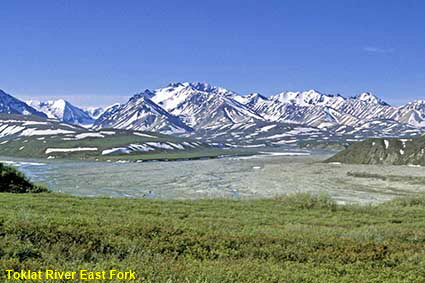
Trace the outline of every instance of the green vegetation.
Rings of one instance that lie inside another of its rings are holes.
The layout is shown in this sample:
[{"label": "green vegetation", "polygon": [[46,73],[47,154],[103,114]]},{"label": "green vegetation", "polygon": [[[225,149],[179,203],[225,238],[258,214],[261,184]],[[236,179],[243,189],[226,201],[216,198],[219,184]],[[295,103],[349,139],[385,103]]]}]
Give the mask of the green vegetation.
[{"label": "green vegetation", "polygon": [[[374,206],[338,206],[326,195],[315,196],[303,194],[264,200],[227,200],[169,201],[133,199],[81,198],[54,193],[21,195],[2,193],[0,200],[0,281],[6,281],[4,269],[35,270],[56,269],[62,271],[76,271],[83,269],[98,271],[114,269],[125,271],[131,269],[137,271],[137,282],[339,282],[425,282],[425,196],[412,199],[400,199]],[[83,281],[43,280],[38,282],[87,282]]]},{"label": "green vegetation", "polygon": [[[113,161],[120,160],[125,160],[134,161],[139,160],[143,161],[148,160],[166,160],[168,161],[190,159],[215,158],[224,155],[245,155],[252,154],[252,151],[244,150],[226,150],[205,145],[201,145],[195,148],[188,148],[184,150],[158,150],[147,152],[136,152],[129,154],[123,154],[101,155],[101,150],[112,148],[126,146],[135,143],[152,142],[153,139],[124,134],[122,135],[117,135],[104,138],[88,138],[77,141],[63,141],[62,136],[48,137],[44,140],[37,140],[37,138],[29,138],[10,141],[0,147],[0,156],[8,156],[26,158],[26,157],[37,158],[46,158],[53,155],[56,158],[60,158],[84,160],[99,160],[104,161],[109,160]],[[51,148],[75,148],[78,147],[96,147],[100,150],[94,151],[68,152],[57,152],[49,154],[45,153],[46,149]],[[154,142],[178,142],[191,141],[193,140],[175,138],[171,139],[162,137],[158,137]]]},{"label": "green vegetation", "polygon": [[420,165],[425,166],[425,136],[406,139],[392,138],[378,138],[368,139],[364,141],[353,144],[346,149],[336,154],[327,160],[325,162],[336,162],[356,164],[372,164],[395,165]]},{"label": "green vegetation", "polygon": [[[64,135],[24,137],[11,139],[0,147],[0,155],[5,156],[23,157],[44,158],[51,156],[58,158],[83,159],[110,159],[111,155],[104,156],[101,154],[102,150],[120,147],[125,147],[131,144],[138,144],[148,142],[168,142],[179,143],[188,141],[193,142],[193,140],[152,133],[145,133],[148,135],[152,135],[152,137],[134,135],[132,131],[118,130],[112,130],[117,134],[111,135],[107,135],[103,138],[91,137],[77,140]],[[93,151],[69,152],[55,152],[50,154],[46,154],[46,149],[51,148],[79,148],[96,148],[99,150]],[[178,150],[169,151],[165,150],[155,150],[157,151],[129,154],[121,154],[121,159],[126,159],[127,156],[138,156],[142,158],[146,155],[153,154],[178,152]],[[185,150],[188,152],[196,152],[199,154],[202,150],[215,149],[207,145],[202,145],[197,148]]]},{"label": "green vegetation", "polygon": [[[162,134],[158,133],[116,129],[104,129],[96,131],[90,131],[81,127],[30,116],[12,115],[0,115],[0,126],[5,127],[11,133],[7,136],[0,137],[0,156],[7,156],[25,158],[61,158],[83,160],[128,160],[132,161],[141,160],[171,160],[213,158],[223,155],[252,154],[252,149],[248,154],[246,150],[224,150],[194,139]],[[120,148],[124,150],[135,146],[142,146],[142,151],[130,150],[125,153],[119,151],[103,156],[102,151]],[[89,148],[92,150],[82,151],[66,151],[66,149],[75,149],[76,148]],[[159,145],[148,146],[149,151],[143,151],[143,147],[150,143]],[[65,151],[60,151],[49,152],[48,149],[65,149]],[[22,135],[23,131],[27,134]]]},{"label": "green vegetation", "polygon": [[19,193],[36,193],[47,192],[47,188],[37,185],[32,184],[25,175],[14,168],[4,165],[0,162],[0,192]]},{"label": "green vegetation", "polygon": [[203,159],[218,158],[222,156],[238,156],[251,155],[255,153],[251,150],[237,149],[233,149],[225,150],[217,148],[205,148],[202,150],[193,150],[170,152],[154,152],[142,154],[116,155],[105,156],[95,159],[106,161],[104,160],[116,161],[120,160],[135,161],[171,161],[192,160]]},{"label": "green vegetation", "polygon": [[425,185],[425,177],[417,176],[412,176],[390,175],[384,175],[365,172],[347,172],[347,176],[349,176],[359,178],[366,178],[377,179],[385,181],[396,182],[405,182],[405,183]]},{"label": "green vegetation", "polygon": [[343,139],[339,140],[302,140],[298,141],[297,145],[301,148],[311,150],[313,149],[318,150],[336,151],[340,151],[345,149],[353,142],[348,142]]},{"label": "green vegetation", "polygon": [[[59,158],[85,160],[115,161],[120,160],[136,161],[163,160],[167,161],[193,159],[212,158],[216,158],[225,155],[250,155],[256,153],[252,150],[248,149],[223,149],[200,143],[198,147],[192,148],[188,147],[183,150],[175,149],[173,150],[161,149],[145,152],[136,152],[128,154],[123,154],[101,155],[102,150],[120,147],[125,147],[131,144],[140,144],[148,142],[161,142],[165,143],[169,142],[179,144],[186,142],[198,142],[195,140],[169,136],[156,133],[148,133],[153,138],[138,136],[123,130],[114,130],[117,134],[100,138],[87,138],[79,140],[64,140],[64,135],[51,136],[47,136],[42,139],[39,137],[30,137],[8,140],[8,142],[0,146],[0,156],[8,156],[24,158],[45,158],[52,156]],[[65,152],[57,152],[46,154],[46,149],[51,148],[79,148],[91,148],[95,147],[99,149],[95,151]]]}]

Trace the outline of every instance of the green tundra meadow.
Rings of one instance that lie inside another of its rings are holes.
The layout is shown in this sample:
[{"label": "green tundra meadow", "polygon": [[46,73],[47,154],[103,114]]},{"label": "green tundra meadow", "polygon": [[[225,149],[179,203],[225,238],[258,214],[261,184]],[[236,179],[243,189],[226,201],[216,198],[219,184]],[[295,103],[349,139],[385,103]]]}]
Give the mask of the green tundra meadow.
[{"label": "green tundra meadow", "polygon": [[[257,282],[425,282],[425,196],[419,195],[414,198],[402,198],[376,205],[337,205],[328,195],[297,194],[270,199],[243,200],[213,199],[190,201],[108,198],[85,198],[56,193],[8,193],[3,185],[0,196],[0,282],[90,282],[83,279],[29,280],[8,280],[6,270],[24,270],[93,271],[114,270],[123,271],[132,270],[136,272],[136,279],[131,282]],[[130,282],[116,279],[91,281],[92,282]],[[4,185],[4,174],[0,176]]]}]

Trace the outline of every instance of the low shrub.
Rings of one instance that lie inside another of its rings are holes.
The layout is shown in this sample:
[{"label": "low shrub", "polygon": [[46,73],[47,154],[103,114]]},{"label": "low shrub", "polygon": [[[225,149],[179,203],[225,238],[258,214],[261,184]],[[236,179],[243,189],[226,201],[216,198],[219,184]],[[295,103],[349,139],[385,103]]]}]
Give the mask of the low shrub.
[{"label": "low shrub", "polygon": [[[47,194],[3,194],[0,198],[0,270],[89,270],[98,271],[114,269],[124,271],[130,269],[136,271],[136,282],[200,282],[204,283],[322,282],[425,283],[425,248],[425,207],[420,200],[399,200],[371,206],[337,205],[326,194],[316,195],[306,193],[285,196],[274,199],[234,200],[216,199],[177,201],[166,200],[74,197],[64,194],[51,193]],[[14,282],[7,281],[5,272],[0,272],[0,282]],[[52,279],[43,281],[47,283],[66,282]],[[98,282],[125,282],[117,279]],[[67,282],[84,282],[78,279]]]},{"label": "low shrub", "polygon": [[315,208],[324,209],[328,209],[334,212],[337,208],[337,203],[326,193],[317,194],[307,193],[297,193],[295,194],[290,194],[277,199],[286,205],[291,206],[298,208],[305,209],[311,209]]},{"label": "low shrub", "polygon": [[393,200],[383,204],[385,206],[394,206],[409,207],[413,207],[418,206],[425,207],[425,196],[421,195],[423,196],[407,197],[403,197],[397,198]]},{"label": "low shrub", "polygon": [[43,186],[32,184],[25,175],[14,168],[9,166],[6,166],[0,163],[0,192],[19,193],[37,193],[46,192],[49,190]]},{"label": "low shrub", "polygon": [[373,174],[365,172],[347,172],[347,176],[349,176],[359,178],[368,178],[384,180],[385,181],[389,177],[381,175],[377,174]]}]

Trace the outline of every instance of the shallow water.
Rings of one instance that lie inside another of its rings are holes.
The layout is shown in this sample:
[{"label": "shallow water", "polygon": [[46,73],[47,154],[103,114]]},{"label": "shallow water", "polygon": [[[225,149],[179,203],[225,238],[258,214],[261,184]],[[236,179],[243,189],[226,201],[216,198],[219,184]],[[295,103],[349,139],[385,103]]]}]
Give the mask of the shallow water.
[{"label": "shallow water", "polygon": [[124,163],[92,162],[51,160],[27,160],[4,157],[0,157],[1,162],[7,161],[18,167],[35,182],[46,184],[52,190],[80,196],[143,197],[151,198],[188,199],[219,197],[237,198],[268,197],[297,192],[328,193],[339,202],[344,203],[360,202],[365,203],[385,201],[395,197],[425,191],[425,185],[406,181],[391,181],[374,178],[362,178],[347,176],[348,172],[363,172],[382,175],[418,176],[425,177],[425,169],[404,166],[347,165],[319,163],[329,155],[287,156],[275,153],[267,155],[204,160],[164,162]]}]

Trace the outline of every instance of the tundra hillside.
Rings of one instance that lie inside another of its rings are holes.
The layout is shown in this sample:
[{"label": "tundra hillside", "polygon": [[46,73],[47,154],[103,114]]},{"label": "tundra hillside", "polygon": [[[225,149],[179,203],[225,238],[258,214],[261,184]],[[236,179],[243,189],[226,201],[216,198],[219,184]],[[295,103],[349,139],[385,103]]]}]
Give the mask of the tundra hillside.
[{"label": "tundra hillside", "polygon": [[356,164],[370,164],[393,165],[425,166],[425,136],[422,136],[414,138],[406,138],[402,139],[398,138],[380,138],[368,139],[364,141],[353,144],[346,149],[335,154],[334,156],[327,160],[327,162],[336,162]]}]

